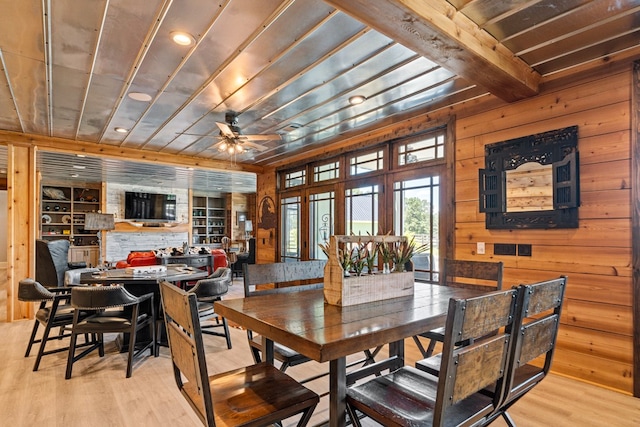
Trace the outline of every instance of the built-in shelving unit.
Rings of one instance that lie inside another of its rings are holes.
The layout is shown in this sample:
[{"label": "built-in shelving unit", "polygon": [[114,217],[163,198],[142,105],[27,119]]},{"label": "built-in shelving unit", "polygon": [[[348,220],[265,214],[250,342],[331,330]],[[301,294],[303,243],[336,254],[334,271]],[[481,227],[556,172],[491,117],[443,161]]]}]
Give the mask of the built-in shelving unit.
[{"label": "built-in shelving unit", "polygon": [[89,212],[100,212],[100,188],[93,188],[42,184],[41,196],[40,238],[47,240],[68,239],[72,244],[70,251],[70,261],[85,261],[90,265],[97,265],[99,254],[97,234],[94,230],[84,230],[85,214]]},{"label": "built-in shelving unit", "polygon": [[192,244],[206,244],[215,247],[219,247],[223,236],[228,235],[228,228],[226,206],[226,197],[193,196],[192,201]]}]

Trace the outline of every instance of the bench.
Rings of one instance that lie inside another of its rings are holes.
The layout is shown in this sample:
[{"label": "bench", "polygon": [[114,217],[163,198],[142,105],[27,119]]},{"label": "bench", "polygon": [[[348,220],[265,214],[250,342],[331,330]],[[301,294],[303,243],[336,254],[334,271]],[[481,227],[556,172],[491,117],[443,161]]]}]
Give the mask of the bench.
[{"label": "bench", "polygon": [[318,289],[323,287],[325,260],[313,260],[311,261],[306,261],[283,263],[257,264],[243,264],[243,270],[245,297],[272,293],[293,292],[312,289]]}]

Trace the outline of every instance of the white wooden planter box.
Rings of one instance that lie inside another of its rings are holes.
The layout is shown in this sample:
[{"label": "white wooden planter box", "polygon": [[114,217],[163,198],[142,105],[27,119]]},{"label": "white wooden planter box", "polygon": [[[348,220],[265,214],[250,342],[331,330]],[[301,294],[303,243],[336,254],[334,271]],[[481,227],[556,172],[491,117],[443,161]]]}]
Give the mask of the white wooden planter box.
[{"label": "white wooden planter box", "polygon": [[[359,238],[355,236],[331,236],[329,259],[325,267],[324,288],[324,296],[325,302],[332,305],[347,306],[405,296],[414,294],[414,272],[395,272],[388,274],[377,273],[358,276],[353,275],[345,277],[343,268],[338,258],[338,242],[357,243]],[[400,236],[374,236],[361,239],[364,241],[368,240],[383,241],[396,241],[405,238]]]}]

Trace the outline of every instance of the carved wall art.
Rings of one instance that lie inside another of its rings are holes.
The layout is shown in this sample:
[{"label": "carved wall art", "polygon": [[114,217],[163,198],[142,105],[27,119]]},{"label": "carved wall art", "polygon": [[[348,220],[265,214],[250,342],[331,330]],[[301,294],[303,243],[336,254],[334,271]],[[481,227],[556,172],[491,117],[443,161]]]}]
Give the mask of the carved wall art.
[{"label": "carved wall art", "polygon": [[578,228],[579,186],[579,166],[577,146],[578,140],[578,126],[565,128],[491,144],[485,145],[485,169],[479,169],[479,192],[480,212],[486,213],[486,225],[487,229],[550,228]]}]

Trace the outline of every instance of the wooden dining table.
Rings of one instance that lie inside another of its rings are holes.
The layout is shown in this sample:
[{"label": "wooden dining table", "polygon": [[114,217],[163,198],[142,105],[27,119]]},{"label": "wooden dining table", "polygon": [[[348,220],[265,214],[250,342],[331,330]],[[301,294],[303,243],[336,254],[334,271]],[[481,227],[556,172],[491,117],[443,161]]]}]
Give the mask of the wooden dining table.
[{"label": "wooden dining table", "polygon": [[[476,290],[436,285],[416,282],[414,295],[344,307],[326,304],[322,289],[280,294],[270,294],[215,302],[215,309],[221,316],[263,336],[265,352],[264,359],[273,363],[273,341],[278,342],[318,362],[329,362],[330,369],[329,412],[329,425],[333,427],[344,426],[346,421],[346,406],[345,402],[347,386],[357,379],[378,369],[394,369],[404,365],[404,339],[435,328],[444,326],[450,298],[466,298],[479,295],[480,291]],[[389,343],[389,359],[347,374],[346,356]]]}]

